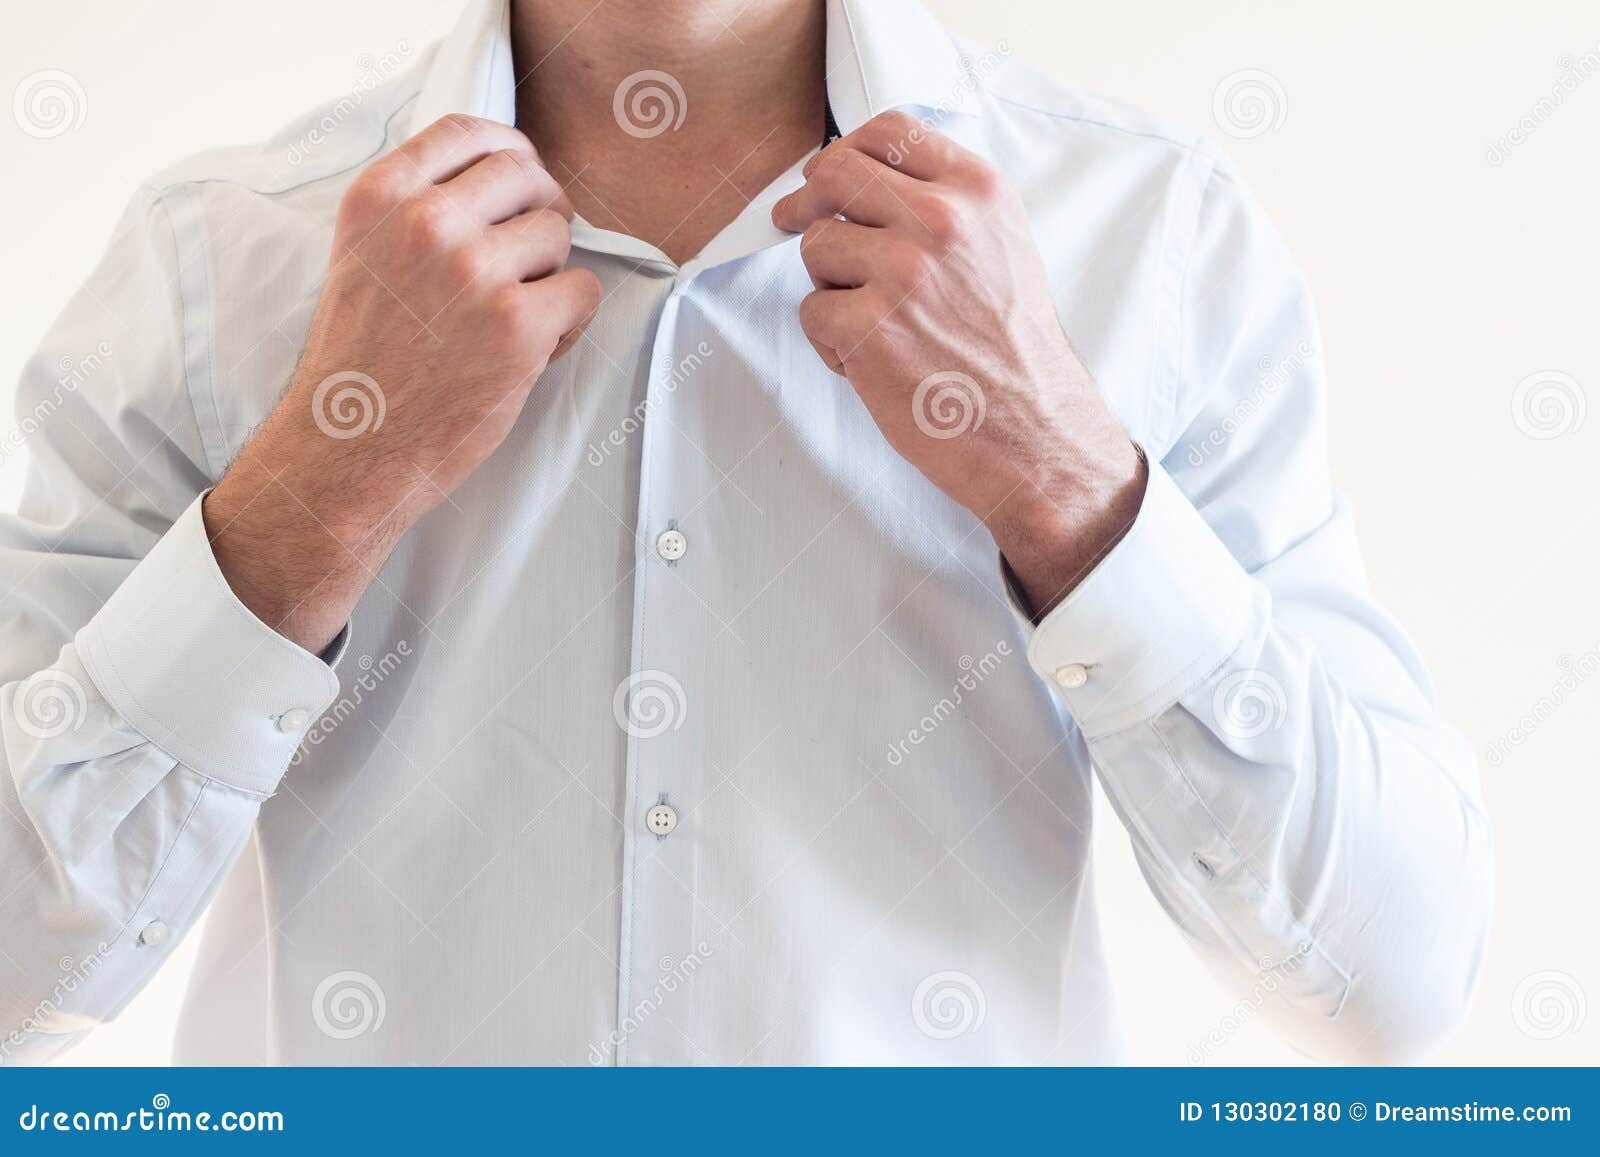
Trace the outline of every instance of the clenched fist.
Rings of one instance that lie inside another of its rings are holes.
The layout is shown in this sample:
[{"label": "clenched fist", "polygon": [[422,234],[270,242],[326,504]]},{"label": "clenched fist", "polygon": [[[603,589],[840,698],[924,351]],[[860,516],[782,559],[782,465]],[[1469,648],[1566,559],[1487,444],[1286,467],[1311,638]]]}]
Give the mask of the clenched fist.
[{"label": "clenched fist", "polygon": [[893,448],[986,524],[1040,616],[1060,601],[1124,534],[1138,512],[1147,475],[1140,455],[1105,404],[1063,333],[1021,199],[989,163],[905,113],[891,110],[827,147],[806,165],[804,186],[773,206],[776,226],[803,234],[800,253],[816,289],[801,303],[800,325],[826,365],[847,377]]},{"label": "clenched fist", "polygon": [[495,122],[454,115],[445,117],[366,169],[349,187],[339,207],[328,276],[298,369],[283,399],[206,501],[203,512],[220,568],[243,602],[281,633],[313,650],[327,645],[400,535],[465,479],[506,437],[545,366],[570,345],[599,304],[600,284],[589,270],[567,269],[572,208],[523,133]]}]

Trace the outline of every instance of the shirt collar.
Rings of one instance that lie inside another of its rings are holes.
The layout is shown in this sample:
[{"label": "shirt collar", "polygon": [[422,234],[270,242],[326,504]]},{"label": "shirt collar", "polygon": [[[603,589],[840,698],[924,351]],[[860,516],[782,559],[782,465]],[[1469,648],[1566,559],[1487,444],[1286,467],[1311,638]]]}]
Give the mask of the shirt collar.
[{"label": "shirt collar", "polygon": [[[828,0],[826,48],[827,92],[839,128],[847,134],[882,111],[907,106],[939,115],[972,113],[975,86],[971,67],[953,40],[917,0]],[[510,39],[510,0],[472,0],[452,33],[441,43],[430,65],[409,131],[414,132],[453,111],[513,124],[516,116],[516,79]]]}]

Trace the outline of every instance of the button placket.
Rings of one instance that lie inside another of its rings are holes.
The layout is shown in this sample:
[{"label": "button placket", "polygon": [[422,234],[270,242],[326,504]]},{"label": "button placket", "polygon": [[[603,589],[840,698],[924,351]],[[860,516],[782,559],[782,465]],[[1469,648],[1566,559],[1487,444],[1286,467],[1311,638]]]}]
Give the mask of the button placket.
[{"label": "button placket", "polygon": [[[628,748],[617,1023],[627,1020],[640,993],[650,992],[657,981],[659,960],[682,957],[684,940],[696,926],[695,897],[681,882],[695,875],[684,866],[694,847],[678,829],[683,817],[667,796],[696,801],[701,773],[694,756],[701,748],[701,704],[692,676],[700,667],[696,646],[703,610],[681,573],[671,575],[689,553],[689,536],[672,516],[702,496],[699,457],[690,448],[697,424],[688,394],[670,380],[682,357],[678,350],[679,314],[684,301],[681,282],[666,298],[655,335],[646,387],[647,417],[642,427],[637,544],[639,566],[635,573],[633,638],[628,675],[642,712],[628,732]],[[679,1040],[662,1021],[628,1034],[614,1051],[617,1064],[680,1062]],[[687,407],[686,422],[675,412]]]}]

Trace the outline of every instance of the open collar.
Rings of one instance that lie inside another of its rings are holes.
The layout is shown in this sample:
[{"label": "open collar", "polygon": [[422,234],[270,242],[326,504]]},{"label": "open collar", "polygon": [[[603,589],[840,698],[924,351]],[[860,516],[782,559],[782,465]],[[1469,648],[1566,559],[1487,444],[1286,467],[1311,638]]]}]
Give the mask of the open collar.
[{"label": "open collar", "polygon": [[[895,107],[909,108],[942,121],[946,115],[973,113],[975,87],[970,66],[949,35],[916,0],[828,0],[826,44],[827,94],[838,129],[846,135],[877,114]],[[463,113],[509,124],[516,123],[518,78],[511,48],[510,0],[472,0],[452,33],[437,47],[407,130],[408,136],[448,113]],[[700,271],[792,238],[770,223],[771,204],[803,182],[799,162],[750,203],[744,212],[677,272],[690,278]],[[660,268],[674,268],[667,256],[640,239],[593,226],[580,218],[573,223],[574,247],[616,255]]]},{"label": "open collar", "polygon": [[[971,114],[975,87],[970,66],[950,36],[917,0],[828,0],[826,46],[827,92],[838,127],[847,134],[882,111],[902,106],[939,114]],[[441,42],[430,66],[409,130],[414,132],[448,113],[457,112],[515,124],[517,77],[511,49],[510,0],[472,0],[453,31]]]}]

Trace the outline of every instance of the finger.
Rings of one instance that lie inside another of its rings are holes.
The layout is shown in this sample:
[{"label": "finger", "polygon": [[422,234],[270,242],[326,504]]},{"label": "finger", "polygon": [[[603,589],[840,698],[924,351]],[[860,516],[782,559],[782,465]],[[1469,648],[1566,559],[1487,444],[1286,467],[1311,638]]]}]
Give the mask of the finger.
[{"label": "finger", "polygon": [[573,208],[558,182],[539,164],[535,154],[525,149],[500,149],[488,154],[438,187],[451,201],[485,224],[498,224],[530,210],[549,208],[571,221]]},{"label": "finger", "polygon": [[822,289],[814,292],[803,299],[799,311],[799,319],[803,331],[824,362],[837,372],[844,373],[845,362],[860,342],[867,314],[866,291],[859,289]]},{"label": "finger", "polygon": [[895,109],[876,116],[836,143],[848,146],[912,178],[926,181],[937,180],[971,163],[982,163],[980,158],[906,111]]},{"label": "finger", "polygon": [[808,225],[802,236],[800,250],[802,259],[817,289],[859,287],[865,285],[874,271],[883,267],[890,259],[891,248],[895,243],[888,231],[828,217]]},{"label": "finger", "polygon": [[493,226],[486,232],[496,264],[517,281],[531,281],[554,274],[563,267],[570,253],[571,231],[567,219],[553,209],[534,209]]},{"label": "finger", "polygon": [[592,271],[579,267],[574,267],[528,283],[521,288],[529,307],[537,315],[539,328],[551,342],[553,349],[550,361],[572,346],[597,311],[601,300],[601,289],[598,279]]},{"label": "finger", "polygon": [[845,366],[837,350],[824,345],[813,339],[807,339],[825,366],[833,372],[842,376],[846,374]]},{"label": "finger", "polygon": [[801,188],[776,202],[772,215],[774,225],[791,232],[801,232],[815,220],[840,215],[859,224],[879,227],[893,225],[913,218],[906,199],[916,193],[916,181],[853,149],[833,151],[837,146],[831,146],[812,160],[817,163]]},{"label": "finger", "polygon": [[448,181],[488,153],[503,149],[516,149],[537,154],[528,138],[516,128],[480,118],[451,113],[431,124],[391,153],[374,163],[373,168],[391,171],[397,177],[409,177],[419,182],[436,183]]}]

